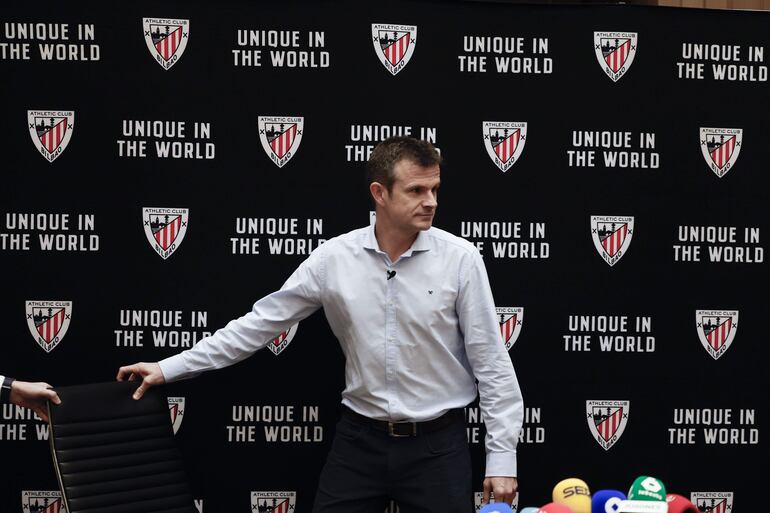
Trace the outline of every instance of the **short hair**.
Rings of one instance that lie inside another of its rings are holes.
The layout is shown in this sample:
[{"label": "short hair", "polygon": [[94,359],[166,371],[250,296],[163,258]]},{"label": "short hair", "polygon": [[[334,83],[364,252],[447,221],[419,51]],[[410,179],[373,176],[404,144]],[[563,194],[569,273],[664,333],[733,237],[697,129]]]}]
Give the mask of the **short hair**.
[{"label": "short hair", "polygon": [[379,182],[387,188],[388,192],[392,192],[392,187],[395,180],[395,165],[402,160],[408,160],[422,167],[428,167],[442,164],[442,158],[435,146],[428,141],[420,140],[410,137],[397,136],[385,139],[374,148],[366,165],[367,186],[374,182]]}]

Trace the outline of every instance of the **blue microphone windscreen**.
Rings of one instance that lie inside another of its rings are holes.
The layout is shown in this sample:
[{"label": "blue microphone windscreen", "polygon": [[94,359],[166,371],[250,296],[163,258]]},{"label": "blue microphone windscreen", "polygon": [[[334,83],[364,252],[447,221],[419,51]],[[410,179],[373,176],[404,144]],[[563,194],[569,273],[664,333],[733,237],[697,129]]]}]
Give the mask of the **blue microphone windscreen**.
[{"label": "blue microphone windscreen", "polygon": [[479,513],[513,513],[512,509],[508,504],[502,503],[490,503],[485,505],[480,509]]},{"label": "blue microphone windscreen", "polygon": [[617,513],[621,500],[626,500],[626,496],[623,492],[616,490],[599,490],[592,495],[592,513]]}]

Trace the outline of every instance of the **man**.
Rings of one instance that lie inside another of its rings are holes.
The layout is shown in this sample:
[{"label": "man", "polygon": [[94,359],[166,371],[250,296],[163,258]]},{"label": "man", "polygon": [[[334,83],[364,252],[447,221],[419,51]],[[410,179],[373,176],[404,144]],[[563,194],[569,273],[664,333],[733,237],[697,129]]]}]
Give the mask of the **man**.
[{"label": "man", "polygon": [[31,409],[44,421],[48,422],[47,409],[47,400],[60,405],[61,401],[57,393],[52,389],[51,385],[42,382],[34,383],[19,381],[12,378],[0,375],[0,404],[9,403]]},{"label": "man", "polygon": [[474,400],[478,391],[488,433],[484,502],[493,494],[496,502],[511,503],[516,493],[516,443],[522,420],[523,405],[515,373],[501,339],[487,275],[479,252],[468,242],[431,226],[437,205],[441,157],[430,143],[397,136],[379,144],[367,164],[369,188],[376,210],[375,224],[328,240],[306,259],[280,289],[255,303],[252,311],[186,351],[157,363],[139,363],[119,369],[118,380],[144,378],[134,397],[139,399],[148,387],[193,376],[201,372],[234,364],[267,345],[275,336],[322,307],[346,357],[346,387],[342,393],[343,413],[328,460],[322,471],[313,512],[381,512],[388,498],[396,499],[403,513],[419,512],[468,513],[472,505],[470,461],[462,409]]}]

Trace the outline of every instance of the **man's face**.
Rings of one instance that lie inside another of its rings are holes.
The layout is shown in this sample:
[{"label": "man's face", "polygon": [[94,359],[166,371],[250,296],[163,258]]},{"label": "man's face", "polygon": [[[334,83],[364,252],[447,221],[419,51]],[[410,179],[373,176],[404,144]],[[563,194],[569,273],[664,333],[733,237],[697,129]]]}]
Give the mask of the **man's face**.
[{"label": "man's face", "polygon": [[438,165],[423,167],[409,160],[401,160],[394,167],[395,180],[391,191],[384,190],[382,197],[381,211],[379,215],[387,216],[390,225],[400,231],[413,232],[430,229],[437,206],[437,195],[440,182],[440,169]]}]

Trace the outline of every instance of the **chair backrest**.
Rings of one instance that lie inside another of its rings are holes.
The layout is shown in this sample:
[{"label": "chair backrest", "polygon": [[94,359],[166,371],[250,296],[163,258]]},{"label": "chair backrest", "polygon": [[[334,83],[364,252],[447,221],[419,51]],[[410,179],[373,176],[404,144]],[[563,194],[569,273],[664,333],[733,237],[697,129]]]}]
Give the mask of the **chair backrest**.
[{"label": "chair backrest", "polygon": [[102,383],[55,388],[62,402],[58,405],[49,403],[49,438],[56,471],[65,505],[69,513],[197,513],[179,449],[175,443],[166,394],[163,387],[153,387],[139,401],[133,400],[132,395],[140,382],[109,382]]}]

